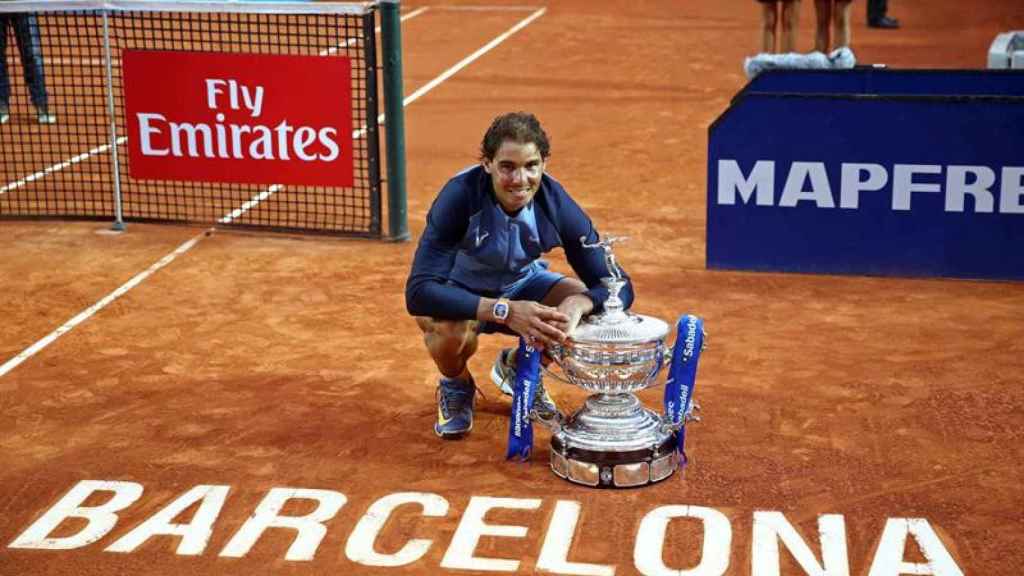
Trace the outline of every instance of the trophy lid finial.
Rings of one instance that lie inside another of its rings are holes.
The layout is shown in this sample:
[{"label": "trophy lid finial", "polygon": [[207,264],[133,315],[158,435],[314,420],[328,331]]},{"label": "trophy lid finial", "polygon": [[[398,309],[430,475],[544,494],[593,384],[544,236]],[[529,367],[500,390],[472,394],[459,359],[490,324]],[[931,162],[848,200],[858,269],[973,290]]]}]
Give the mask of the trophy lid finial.
[{"label": "trophy lid finial", "polygon": [[601,248],[604,252],[605,262],[609,272],[609,276],[602,279],[602,283],[609,289],[609,296],[604,303],[604,313],[599,316],[598,321],[609,324],[622,322],[626,319],[625,306],[619,295],[626,282],[621,269],[616,261],[613,250],[614,244],[627,240],[628,236],[607,236],[603,238],[599,238],[597,242],[587,244],[585,236],[581,236],[580,241],[583,248]]},{"label": "trophy lid finial", "polygon": [[591,315],[578,325],[572,335],[574,342],[606,344],[629,344],[652,341],[665,337],[669,329],[666,323],[657,318],[630,313],[625,310],[625,305],[619,295],[627,280],[614,255],[614,245],[627,240],[628,236],[603,236],[593,243],[586,243],[586,237],[579,238],[583,248],[599,248],[603,250],[609,276],[600,279],[610,294],[603,304],[603,310],[599,313]]},{"label": "trophy lid finial", "polygon": [[581,246],[585,248],[601,248],[604,252],[606,265],[608,269],[610,277],[615,280],[621,280],[623,276],[622,271],[617,262],[614,255],[613,248],[614,244],[628,240],[629,236],[612,236],[610,235],[603,238],[599,238],[597,242],[591,243],[586,243],[586,236],[581,236],[580,239]]}]

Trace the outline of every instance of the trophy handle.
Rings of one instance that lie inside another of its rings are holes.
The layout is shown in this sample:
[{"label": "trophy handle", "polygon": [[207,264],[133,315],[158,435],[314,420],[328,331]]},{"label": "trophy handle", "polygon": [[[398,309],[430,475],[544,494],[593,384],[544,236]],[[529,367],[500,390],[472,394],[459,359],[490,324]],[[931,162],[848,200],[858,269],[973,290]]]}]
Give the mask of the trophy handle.
[{"label": "trophy handle", "polygon": [[531,419],[545,426],[554,434],[561,432],[563,423],[561,415],[557,413],[551,418],[543,418],[535,411],[531,409],[530,414]]},{"label": "trophy handle", "polygon": [[[553,361],[559,368],[563,368],[560,362],[562,356],[564,353],[564,347],[558,344],[545,348],[545,355]],[[550,370],[541,363],[541,370],[547,375],[563,383],[572,385],[573,383],[564,377]]]}]

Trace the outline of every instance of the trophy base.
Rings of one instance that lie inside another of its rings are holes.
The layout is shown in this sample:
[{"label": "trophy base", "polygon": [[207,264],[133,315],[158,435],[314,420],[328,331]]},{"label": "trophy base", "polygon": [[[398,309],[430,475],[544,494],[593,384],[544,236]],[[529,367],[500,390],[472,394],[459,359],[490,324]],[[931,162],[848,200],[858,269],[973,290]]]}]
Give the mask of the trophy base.
[{"label": "trophy base", "polygon": [[658,482],[669,478],[678,467],[679,462],[675,439],[668,440],[658,448],[627,453],[602,453],[579,449],[566,449],[558,440],[552,439],[551,468],[556,475],[571,482],[592,487],[611,488],[637,487]]},{"label": "trophy base", "polygon": [[589,398],[584,407],[572,416],[551,438],[551,468],[556,475],[571,482],[592,487],[615,488],[637,487],[661,481],[671,476],[679,466],[676,435],[666,428],[660,416],[642,406],[632,394],[597,394]]}]

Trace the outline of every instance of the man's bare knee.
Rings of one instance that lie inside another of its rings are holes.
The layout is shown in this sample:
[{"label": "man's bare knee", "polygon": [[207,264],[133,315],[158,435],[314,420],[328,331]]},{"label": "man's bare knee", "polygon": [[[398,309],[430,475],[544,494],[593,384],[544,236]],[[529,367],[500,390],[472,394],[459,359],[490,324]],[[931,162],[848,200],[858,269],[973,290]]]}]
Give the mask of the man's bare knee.
[{"label": "man's bare knee", "polygon": [[476,337],[476,322],[468,320],[441,320],[433,318],[426,318],[420,317],[415,320],[423,332],[423,339],[433,357],[458,355],[463,353],[467,347],[475,343]]},{"label": "man's bare knee", "polygon": [[441,371],[447,376],[452,377],[456,376],[464,369],[466,360],[476,351],[477,338],[475,321],[457,320],[447,320],[417,317],[417,323],[424,334],[424,341],[429,352]]},{"label": "man's bare knee", "polygon": [[418,317],[417,322],[424,334],[428,338],[436,338],[448,342],[457,342],[461,345],[472,332],[471,327],[471,321],[463,320],[449,320],[426,318]]},{"label": "man's bare knee", "polygon": [[464,341],[470,332],[468,321],[441,321],[436,324],[438,334],[445,339]]},{"label": "man's bare knee", "polygon": [[575,294],[585,293],[587,289],[586,285],[578,279],[573,277],[564,277],[553,287],[544,298],[542,304],[549,306],[557,306],[568,297]]}]

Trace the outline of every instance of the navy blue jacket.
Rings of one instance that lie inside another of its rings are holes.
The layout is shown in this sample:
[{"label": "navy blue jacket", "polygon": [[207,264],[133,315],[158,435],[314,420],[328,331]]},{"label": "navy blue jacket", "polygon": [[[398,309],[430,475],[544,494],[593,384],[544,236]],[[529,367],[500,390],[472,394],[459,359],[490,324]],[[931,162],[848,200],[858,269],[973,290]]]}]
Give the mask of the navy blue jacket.
[{"label": "navy blue jacket", "polygon": [[[480,296],[495,297],[500,294],[489,290],[479,295],[449,280],[459,254],[473,249],[480,239],[492,234],[493,227],[505,224],[490,216],[497,203],[490,176],[480,165],[454,176],[442,189],[428,213],[426,227],[419,242],[406,286],[406,303],[408,312],[413,315],[449,319],[475,319]],[[589,244],[598,241],[599,235],[589,218],[556,180],[545,173],[533,201],[538,238],[530,238],[523,247],[529,257],[535,259],[556,247],[562,247],[575,274],[588,288],[587,295],[595,302],[594,312],[600,312],[609,292],[599,280],[609,274],[602,249],[581,247],[581,236]],[[623,271],[627,283],[619,295],[628,308],[633,300],[632,283]]]}]

